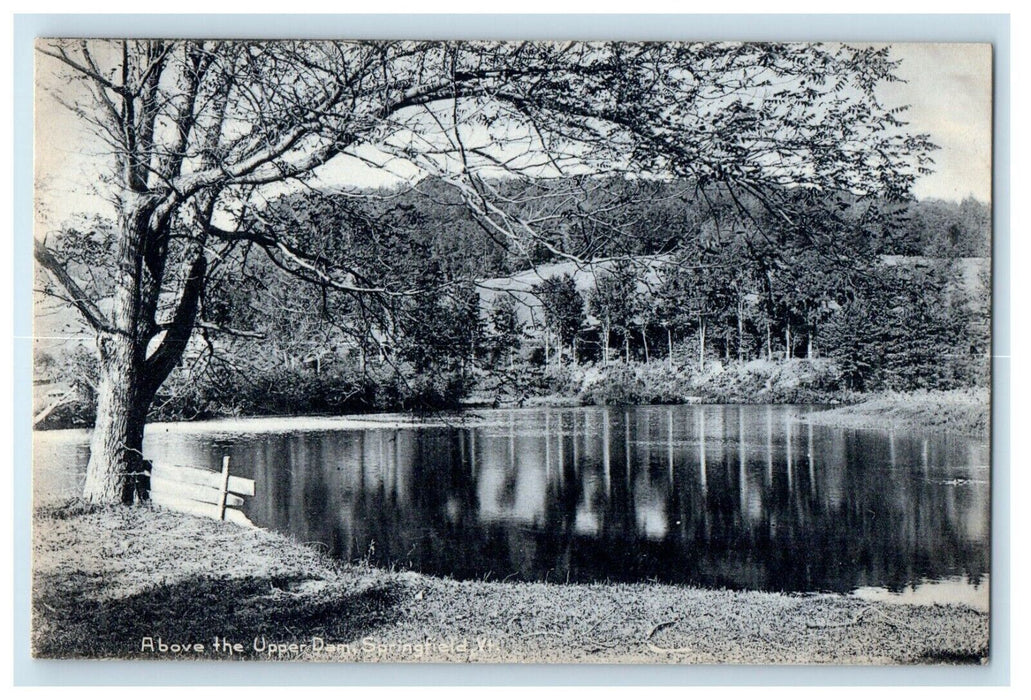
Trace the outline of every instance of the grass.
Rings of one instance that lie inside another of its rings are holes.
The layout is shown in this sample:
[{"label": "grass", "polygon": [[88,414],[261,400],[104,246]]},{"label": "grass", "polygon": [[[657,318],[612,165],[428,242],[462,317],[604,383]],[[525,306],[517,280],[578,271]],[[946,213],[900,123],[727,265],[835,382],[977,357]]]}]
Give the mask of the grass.
[{"label": "grass", "polygon": [[703,372],[692,361],[670,366],[665,359],[654,359],[649,362],[613,362],[607,366],[597,363],[556,365],[543,371],[537,370],[536,380],[521,390],[494,394],[482,391],[473,400],[482,405],[498,401],[502,403],[511,402],[526,406],[628,405],[696,403],[779,404],[845,403],[856,399],[855,393],[842,388],[835,363],[824,359],[752,360],[748,362],[709,360]]},{"label": "grass", "polygon": [[990,428],[990,397],[987,389],[958,389],[946,391],[922,391],[884,394],[873,396],[859,403],[812,414],[807,419],[815,424],[854,428],[908,428],[943,429],[980,437],[987,436]]},{"label": "grass", "polygon": [[[33,651],[38,658],[267,658],[287,660],[362,661],[729,663],[977,663],[987,658],[989,615],[961,606],[916,606],[866,602],[851,596],[712,591],[656,584],[573,584],[463,582],[336,562],[309,547],[283,536],[147,507],[90,507],[74,501],[37,508],[34,528]],[[231,651],[214,647],[215,637],[240,645]],[[145,638],[152,639],[157,652],[146,646]]]}]

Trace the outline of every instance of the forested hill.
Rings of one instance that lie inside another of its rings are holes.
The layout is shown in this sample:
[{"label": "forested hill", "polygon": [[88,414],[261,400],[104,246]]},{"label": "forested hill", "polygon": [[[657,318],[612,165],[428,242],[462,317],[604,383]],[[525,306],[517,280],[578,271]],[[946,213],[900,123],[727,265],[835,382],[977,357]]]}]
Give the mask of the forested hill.
[{"label": "forested hill", "polygon": [[[582,293],[592,285],[598,270],[608,267],[614,259],[667,260],[673,251],[696,257],[702,250],[752,237],[760,243],[749,251],[733,245],[733,252],[778,259],[778,267],[808,264],[793,260],[790,240],[773,247],[754,227],[764,219],[761,204],[746,197],[736,202],[717,191],[703,198],[690,182],[627,181],[621,178],[586,177],[569,181],[542,181],[526,186],[504,181],[492,183],[510,204],[508,226],[515,220],[535,230],[535,236],[507,237],[475,215],[457,191],[442,181],[426,178],[414,188],[368,190],[346,196],[317,190],[278,197],[269,203],[260,218],[289,230],[298,247],[322,249],[329,260],[358,271],[362,280],[405,288],[438,281],[481,280],[480,294],[490,302],[501,288],[527,289],[547,278],[572,273]],[[855,265],[899,258],[947,259],[991,257],[991,214],[989,205],[968,197],[962,201],[920,200],[898,208],[889,225],[876,224],[859,231],[862,257]],[[37,337],[87,340],[88,331],[73,309],[45,300],[36,312]],[[96,259],[95,241],[85,240],[73,225],[66,246],[71,257],[81,258],[83,269],[100,268],[105,261]],[[222,292],[213,293],[208,311],[224,311],[226,301]],[[107,304],[104,293],[99,294],[101,309]],[[253,284],[251,275],[243,283],[245,289]]]},{"label": "forested hill", "polygon": [[[508,392],[514,398],[563,390],[555,368],[615,368],[661,361],[681,382],[715,366],[804,358],[829,363],[818,397],[828,398],[838,391],[967,386],[987,383],[990,316],[990,208],[980,201],[919,201],[901,205],[795,192],[797,218],[789,224],[766,212],[761,202],[710,187],[703,197],[691,183],[593,177],[521,185],[511,180],[489,183],[505,207],[484,211],[444,182],[425,180],[413,189],[340,194],[310,191],[278,197],[243,220],[249,240],[224,252],[201,303],[199,325],[180,367],[162,390],[155,409],[162,418],[190,418],[231,413],[329,412],[454,404],[472,392]],[[73,312],[50,303],[37,311],[37,336],[80,337],[77,343],[39,341],[36,356],[37,379],[47,383],[46,393],[63,395],[69,383],[78,391],[81,423],[89,420],[96,364],[88,334],[72,329]],[[71,229],[58,248],[103,307],[107,280],[88,271],[109,268],[110,249],[89,243],[88,234]],[[676,400],[677,392],[659,392],[663,400]]]},{"label": "forested hill", "polygon": [[[489,184],[505,206],[486,210],[445,182],[428,177],[412,188],[363,192],[347,197],[330,193],[306,192],[273,199],[263,216],[270,226],[294,231],[299,246],[322,246],[374,278],[378,272],[391,276],[436,277],[449,280],[506,277],[543,264],[663,254],[736,244],[740,253],[781,258],[791,266],[791,249],[835,248],[870,261],[882,255],[940,258],[989,257],[991,249],[991,218],[989,205],[970,198],[961,201],[927,200],[896,204],[815,193],[786,193],[808,203],[792,205],[806,213],[789,228],[757,198],[710,185],[704,193],[691,182],[592,177],[533,182],[497,181]],[[397,264],[389,269],[370,263],[374,257],[392,256]],[[429,269],[420,266],[420,261],[433,261]]]}]

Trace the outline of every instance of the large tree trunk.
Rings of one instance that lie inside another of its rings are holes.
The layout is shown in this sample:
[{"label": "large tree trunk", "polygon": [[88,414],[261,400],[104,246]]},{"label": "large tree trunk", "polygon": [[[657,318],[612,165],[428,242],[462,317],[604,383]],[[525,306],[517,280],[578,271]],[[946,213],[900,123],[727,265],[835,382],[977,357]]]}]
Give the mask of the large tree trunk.
[{"label": "large tree trunk", "polygon": [[[181,359],[192,330],[206,273],[206,260],[201,243],[196,247],[184,271],[181,295],[170,320],[159,329],[155,316],[165,260],[153,257],[153,246],[158,245],[163,231],[151,229],[150,214],[154,209],[144,204],[131,210],[123,219],[117,254],[118,280],[113,300],[110,326],[98,331],[100,378],[98,385],[97,414],[92,436],[83,498],[94,503],[133,503],[143,468],[142,444],[146,418],[155,393]],[[148,356],[148,349],[162,328],[165,335]]]},{"label": "large tree trunk", "polygon": [[90,454],[83,496],[86,500],[96,503],[133,503],[143,467],[142,446],[145,422],[152,397],[149,392],[142,362],[132,340],[118,334],[106,334],[99,337],[100,355],[100,380],[98,384],[97,413],[90,445]]},{"label": "large tree trunk", "polygon": [[142,442],[146,415],[151,398],[145,390],[145,353],[150,334],[143,329],[145,302],[156,304],[157,292],[146,294],[143,286],[144,252],[152,209],[141,203],[131,207],[131,198],[127,195],[127,206],[119,222],[121,228],[116,251],[116,285],[111,313],[111,327],[99,330],[97,338],[100,379],[98,386],[96,418],[92,434],[83,498],[94,503],[133,503],[137,474],[142,470]]}]

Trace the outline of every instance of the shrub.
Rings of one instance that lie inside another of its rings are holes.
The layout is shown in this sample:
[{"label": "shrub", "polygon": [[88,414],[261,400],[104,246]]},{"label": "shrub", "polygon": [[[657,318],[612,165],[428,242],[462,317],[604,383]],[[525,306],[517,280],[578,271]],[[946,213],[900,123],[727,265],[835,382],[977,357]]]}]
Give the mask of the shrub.
[{"label": "shrub", "polygon": [[642,393],[644,402],[655,404],[671,404],[682,403],[695,393],[692,384],[692,379],[689,371],[681,370],[671,367],[664,361],[654,361],[641,366],[639,377],[643,386]]},{"label": "shrub", "polygon": [[644,384],[630,365],[614,365],[594,381],[586,384],[581,393],[581,402],[586,404],[603,405],[621,405],[641,403],[645,393]]}]

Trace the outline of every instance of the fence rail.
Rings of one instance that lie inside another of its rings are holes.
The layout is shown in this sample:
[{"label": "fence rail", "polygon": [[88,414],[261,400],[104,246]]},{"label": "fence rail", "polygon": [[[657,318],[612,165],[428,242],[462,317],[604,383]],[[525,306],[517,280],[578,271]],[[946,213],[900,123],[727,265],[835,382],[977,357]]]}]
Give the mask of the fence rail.
[{"label": "fence rail", "polygon": [[253,524],[239,508],[245,504],[244,497],[255,495],[255,480],[230,475],[230,459],[228,455],[223,458],[221,471],[217,472],[185,466],[158,464],[150,464],[149,482],[149,498],[153,504],[179,511],[253,527]]}]

